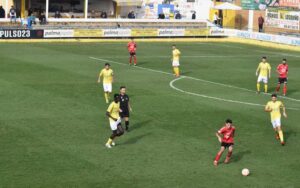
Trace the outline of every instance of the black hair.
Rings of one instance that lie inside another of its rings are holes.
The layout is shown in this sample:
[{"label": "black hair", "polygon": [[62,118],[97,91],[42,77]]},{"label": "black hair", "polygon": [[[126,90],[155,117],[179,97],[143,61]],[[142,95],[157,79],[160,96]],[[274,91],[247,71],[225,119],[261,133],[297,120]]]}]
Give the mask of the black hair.
[{"label": "black hair", "polygon": [[267,57],[265,56],[263,56],[262,59],[267,59]]},{"label": "black hair", "polygon": [[126,86],[120,86],[120,90],[124,88],[126,88]]},{"label": "black hair", "polygon": [[232,120],[228,118],[228,120],[227,118],[225,122],[227,123],[231,123],[232,125]]},{"label": "black hair", "polygon": [[109,63],[105,63],[105,66],[110,66],[110,64]]},{"label": "black hair", "polygon": [[119,94],[114,94],[114,99],[119,97]]},{"label": "black hair", "polygon": [[276,97],[277,99],[277,94],[274,93],[270,96],[272,97]]},{"label": "black hair", "polygon": [[282,59],[283,61],[287,61],[287,59],[285,58]]}]

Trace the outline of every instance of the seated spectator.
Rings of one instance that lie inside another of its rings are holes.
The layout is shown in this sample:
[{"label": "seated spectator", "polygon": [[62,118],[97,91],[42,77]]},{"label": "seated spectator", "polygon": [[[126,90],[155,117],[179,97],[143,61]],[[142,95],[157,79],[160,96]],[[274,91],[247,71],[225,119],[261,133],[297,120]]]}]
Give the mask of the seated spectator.
[{"label": "seated spectator", "polygon": [[181,15],[180,12],[177,12],[175,15],[175,19],[181,19]]},{"label": "seated spectator", "polygon": [[91,10],[91,18],[95,18],[96,16],[95,10]]},{"label": "seated spectator", "polygon": [[55,13],[54,18],[61,18],[60,10],[59,12],[58,9]]},{"label": "seated spectator", "polygon": [[5,11],[1,5],[0,8],[0,18],[5,18]]},{"label": "seated spectator", "polygon": [[160,13],[158,17],[158,19],[165,19],[165,15],[162,13]]},{"label": "seated spectator", "polygon": [[196,12],[194,11],[192,15],[192,19],[196,19]]},{"label": "seated spectator", "polygon": [[40,25],[44,25],[48,22],[46,22],[46,17],[44,13],[45,12],[42,12],[39,18],[40,24]]},{"label": "seated spectator", "polygon": [[132,12],[129,12],[128,17],[130,19],[135,19],[135,16],[134,11],[130,11]]},{"label": "seated spectator", "polygon": [[107,13],[104,11],[102,11],[100,17],[103,18],[107,18]]},{"label": "seated spectator", "polygon": [[13,5],[12,7],[11,5],[11,8],[9,12],[10,17],[10,21],[12,24],[13,20],[15,24],[16,22],[16,10]]}]

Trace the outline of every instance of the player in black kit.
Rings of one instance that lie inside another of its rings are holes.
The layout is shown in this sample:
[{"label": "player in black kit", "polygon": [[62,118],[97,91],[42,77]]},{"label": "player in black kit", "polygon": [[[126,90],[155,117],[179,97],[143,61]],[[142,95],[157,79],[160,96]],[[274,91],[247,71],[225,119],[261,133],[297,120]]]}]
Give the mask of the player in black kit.
[{"label": "player in black kit", "polygon": [[124,121],[125,119],[125,127],[126,131],[129,131],[129,115],[132,110],[129,102],[129,97],[126,93],[126,88],[125,86],[121,86],[120,89],[120,96],[119,94],[120,100],[119,99],[120,103],[120,110],[121,108],[122,112],[120,112],[120,116]]}]

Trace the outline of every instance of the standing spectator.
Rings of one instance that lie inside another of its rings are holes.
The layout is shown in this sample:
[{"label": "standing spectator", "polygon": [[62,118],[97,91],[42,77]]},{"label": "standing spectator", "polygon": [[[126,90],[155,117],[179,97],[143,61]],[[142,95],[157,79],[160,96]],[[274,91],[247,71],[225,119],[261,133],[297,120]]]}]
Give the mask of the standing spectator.
[{"label": "standing spectator", "polygon": [[15,24],[16,22],[16,10],[13,5],[12,7],[11,5],[11,8],[9,12],[10,17],[10,21],[12,24],[13,20]]},{"label": "standing spectator", "polygon": [[263,32],[263,29],[264,19],[261,14],[260,17],[258,19],[259,32]]},{"label": "standing spectator", "polygon": [[213,19],[214,24],[217,25],[218,25],[218,23],[219,17],[217,12],[215,12]]},{"label": "standing spectator", "polygon": [[196,12],[194,11],[192,15],[192,18],[193,20],[196,19]]},{"label": "standing spectator", "polygon": [[5,11],[1,5],[0,8],[0,18],[5,18]]}]

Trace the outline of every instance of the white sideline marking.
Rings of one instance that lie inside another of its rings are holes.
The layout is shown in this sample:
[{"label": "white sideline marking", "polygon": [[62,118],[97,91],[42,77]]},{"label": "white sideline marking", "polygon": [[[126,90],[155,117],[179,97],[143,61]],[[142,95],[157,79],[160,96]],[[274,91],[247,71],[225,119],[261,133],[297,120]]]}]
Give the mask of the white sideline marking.
[{"label": "white sideline marking", "polygon": [[[196,78],[188,76],[182,76],[182,77],[190,79],[212,84],[219,85],[224,87],[233,88],[250,92],[252,92],[254,93],[255,91],[248,89],[239,87],[226,84],[224,84],[207,80]],[[149,71],[173,76],[173,74],[166,72],[152,69],[148,68],[146,68],[138,66],[134,66],[132,67],[136,68]],[[110,60],[93,57],[88,57],[91,59],[97,60],[105,62],[118,64],[124,66],[129,66],[129,65],[122,63]],[[277,97],[293,101],[300,102],[300,100],[288,97],[280,96]],[[269,93],[262,93],[266,95],[272,95]]]},{"label": "white sideline marking", "polygon": [[[183,93],[196,96],[206,98],[222,101],[227,102],[242,104],[253,106],[259,106],[264,107],[265,105],[253,103],[248,102],[238,101],[234,100],[226,99],[215,97],[210,96],[196,93],[185,91],[174,86],[174,82],[175,82],[184,78],[188,78],[184,76],[182,76],[180,77],[175,79],[170,82],[169,84],[172,89],[179,91]],[[288,109],[293,110],[297,110],[297,111],[300,109],[294,108],[285,108]]]}]

